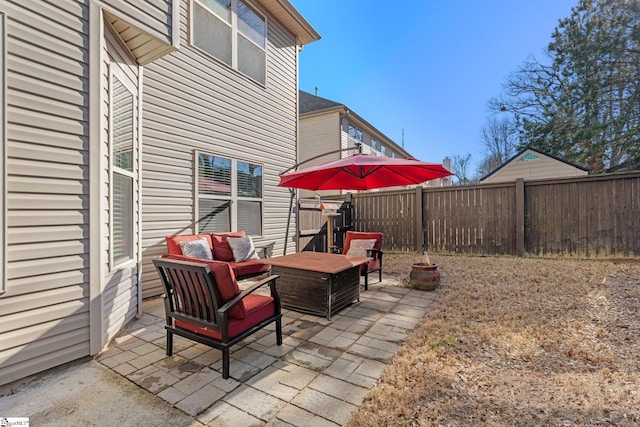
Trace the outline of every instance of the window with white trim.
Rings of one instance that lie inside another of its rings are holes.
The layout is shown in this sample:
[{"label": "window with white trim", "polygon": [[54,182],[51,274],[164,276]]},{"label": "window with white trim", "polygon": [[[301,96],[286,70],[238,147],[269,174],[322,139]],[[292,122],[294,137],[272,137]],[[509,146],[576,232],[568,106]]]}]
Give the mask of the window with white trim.
[{"label": "window with white trim", "polygon": [[120,80],[116,74],[112,73],[110,90],[111,98],[110,106],[111,110],[110,118],[111,152],[111,248],[111,264],[112,268],[126,263],[134,259],[134,212],[135,156],[134,152],[135,124],[135,97],[133,92]]},{"label": "window with white trim", "polygon": [[348,136],[353,139],[360,142],[363,142],[363,134],[361,130],[350,124],[348,126]]},{"label": "window with white trim", "polygon": [[235,159],[218,156],[208,153],[198,152],[196,169],[197,173],[196,185],[197,193],[197,233],[212,232],[220,233],[243,230],[250,236],[262,236],[263,202],[263,166]]},{"label": "window with white trim", "polygon": [[266,81],[266,48],[267,26],[266,17],[245,0],[192,0],[191,15],[191,40],[194,45],[228,65],[264,85]]}]

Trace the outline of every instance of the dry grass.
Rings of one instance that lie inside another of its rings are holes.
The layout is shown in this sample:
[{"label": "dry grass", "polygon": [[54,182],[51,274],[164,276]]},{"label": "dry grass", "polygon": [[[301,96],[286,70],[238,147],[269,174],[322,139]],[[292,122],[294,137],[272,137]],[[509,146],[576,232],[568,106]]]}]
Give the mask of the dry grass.
[{"label": "dry grass", "polygon": [[[433,425],[462,426],[485,424],[494,426],[585,425],[608,425],[627,426],[640,425],[640,261],[580,261],[455,256],[432,256],[443,276],[434,307],[411,335],[363,404],[353,415],[347,426],[426,426]],[[396,274],[406,281],[410,263],[420,261],[420,256],[385,254],[385,272]]]}]

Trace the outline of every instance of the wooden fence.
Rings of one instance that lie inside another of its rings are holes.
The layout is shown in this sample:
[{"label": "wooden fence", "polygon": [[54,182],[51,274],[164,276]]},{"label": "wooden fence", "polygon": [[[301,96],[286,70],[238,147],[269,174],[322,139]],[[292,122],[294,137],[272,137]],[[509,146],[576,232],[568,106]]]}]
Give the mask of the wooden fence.
[{"label": "wooden fence", "polygon": [[[298,226],[297,239],[297,244],[298,250],[323,252],[327,252],[327,217],[323,215],[319,205],[319,201],[314,199],[306,200],[302,199],[298,201],[297,214],[297,222]],[[342,247],[344,240],[344,236],[347,230],[353,230],[353,206],[349,196],[333,196],[329,199],[322,199],[322,203],[334,203],[339,206],[338,215],[334,217],[333,224],[333,246]]]},{"label": "wooden fence", "polygon": [[[361,193],[352,195],[353,229],[360,231],[380,231],[384,233],[383,249],[391,251],[420,251],[424,247],[431,253],[463,253],[483,255],[499,255],[596,258],[624,258],[640,256],[640,173],[628,173],[560,179],[447,187]],[[308,234],[302,237],[308,242],[298,246],[301,250],[313,238]],[[343,230],[350,226],[343,221],[340,226]],[[336,229],[336,240],[341,231]],[[304,214],[300,211],[299,222]]]}]

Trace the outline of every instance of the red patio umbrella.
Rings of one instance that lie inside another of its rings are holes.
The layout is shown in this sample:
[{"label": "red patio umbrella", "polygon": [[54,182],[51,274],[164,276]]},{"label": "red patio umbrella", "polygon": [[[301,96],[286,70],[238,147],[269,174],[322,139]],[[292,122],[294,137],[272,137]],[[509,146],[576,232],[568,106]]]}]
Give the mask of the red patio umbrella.
[{"label": "red patio umbrella", "polygon": [[407,159],[393,158],[363,154],[358,153],[350,156],[326,163],[281,175],[279,186],[312,190],[367,190],[388,187],[420,184],[426,181],[453,175],[440,164],[423,162],[411,158]]}]

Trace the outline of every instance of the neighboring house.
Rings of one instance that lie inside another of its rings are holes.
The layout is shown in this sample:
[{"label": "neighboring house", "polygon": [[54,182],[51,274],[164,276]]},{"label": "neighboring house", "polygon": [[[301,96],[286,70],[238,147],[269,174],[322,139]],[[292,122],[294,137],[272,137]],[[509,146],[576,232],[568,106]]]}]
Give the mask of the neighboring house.
[{"label": "neighboring house", "polygon": [[[355,148],[358,143],[362,144],[362,152],[368,154],[391,157],[403,158],[412,157],[407,151],[390,139],[345,105],[299,90],[299,146],[298,163],[302,163],[316,156],[343,149],[354,148],[353,150],[333,153],[302,164],[301,169],[341,158],[357,153]],[[303,190],[299,192],[302,198],[314,196],[313,192]],[[337,194],[339,192],[322,191],[323,195]]]},{"label": "neighboring house", "polygon": [[[445,177],[436,179],[425,182],[422,186],[426,188],[440,187],[449,186],[453,185],[453,175]],[[442,162],[443,167],[451,172],[452,170],[452,160],[446,155]]]},{"label": "neighboring house", "polygon": [[302,46],[320,37],[287,0],[231,0],[224,2],[193,0],[152,0],[16,1],[0,0],[0,80],[2,156],[0,163],[2,182],[0,226],[2,276],[0,284],[0,385],[102,351],[124,325],[141,312],[141,299],[162,293],[151,259],[166,251],[164,236],[172,234],[244,229],[258,241],[276,241],[274,252],[282,251],[288,209],[280,201],[288,197],[288,190],[277,186],[279,172],[296,162],[298,53]]},{"label": "neighboring house", "polygon": [[561,159],[533,148],[526,148],[482,178],[480,179],[480,183],[508,182],[521,178],[528,180],[556,178],[580,176],[588,174],[588,169]]}]

